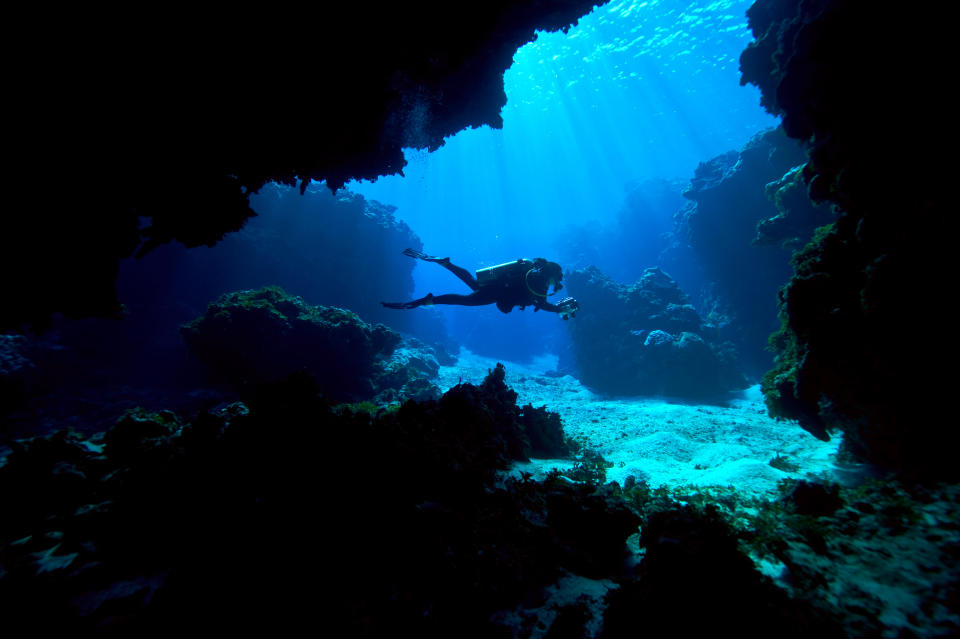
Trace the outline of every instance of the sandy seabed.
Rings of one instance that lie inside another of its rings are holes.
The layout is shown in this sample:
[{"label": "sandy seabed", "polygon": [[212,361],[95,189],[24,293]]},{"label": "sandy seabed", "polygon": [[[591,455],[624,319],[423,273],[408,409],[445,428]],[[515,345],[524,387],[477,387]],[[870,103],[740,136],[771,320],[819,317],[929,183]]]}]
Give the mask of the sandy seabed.
[{"label": "sandy seabed", "polygon": [[[560,415],[565,435],[596,451],[614,465],[607,470],[607,480],[622,484],[630,474],[652,486],[723,486],[759,497],[774,497],[779,480],[790,478],[838,479],[840,470],[836,462],[839,438],[824,443],[803,430],[795,421],[777,421],[768,416],[758,384],[732,394],[721,404],[699,404],[677,399],[647,397],[609,398],[593,393],[572,376],[551,376],[546,373],[556,370],[557,357],[544,356],[524,365],[480,356],[463,349],[455,366],[441,368],[438,384],[444,392],[461,381],[478,385],[499,360],[506,369],[506,384],[519,394],[518,405],[544,406]],[[527,472],[537,480],[554,468],[570,468],[572,461],[535,459],[515,465],[513,473]],[[796,472],[784,472],[768,463],[777,456],[796,466]]]}]

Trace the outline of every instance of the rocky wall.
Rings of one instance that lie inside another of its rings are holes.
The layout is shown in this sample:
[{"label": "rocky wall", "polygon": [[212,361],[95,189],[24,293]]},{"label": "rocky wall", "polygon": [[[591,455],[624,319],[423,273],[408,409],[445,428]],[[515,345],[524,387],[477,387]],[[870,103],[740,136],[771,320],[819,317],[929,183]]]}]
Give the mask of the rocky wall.
[{"label": "rocky wall", "polygon": [[770,223],[771,219],[784,220],[780,182],[805,163],[806,157],[800,145],[789,139],[777,128],[756,134],[740,151],[732,151],[700,164],[683,196],[690,201],[676,216],[673,240],[661,257],[661,262],[696,299],[696,306],[733,341],[740,352],[745,370],[757,380],[769,369],[773,359],[767,350],[767,337],[778,328],[776,304],[778,290],[790,277],[790,252],[800,240],[784,237],[791,231],[805,243],[811,236],[815,227],[834,219],[827,207],[815,208],[808,203],[806,211],[793,210],[792,225]]},{"label": "rocky wall", "polygon": [[812,199],[834,204],[840,214],[835,224],[824,229],[795,259],[795,274],[779,298],[783,327],[777,338],[778,362],[764,382],[771,414],[798,419],[809,431],[825,438],[831,430],[843,431],[845,445],[860,458],[911,476],[957,477],[954,428],[943,421],[943,401],[954,384],[938,371],[944,364],[944,350],[903,339],[904,331],[925,314],[917,310],[937,304],[949,287],[953,265],[950,163],[943,162],[943,123],[949,119],[947,35],[937,2],[920,2],[895,12],[845,0],[808,2],[760,0],[747,13],[755,40],[741,56],[742,82],[759,86],[766,109],[782,117],[786,134],[805,143],[810,157],[802,173]]},{"label": "rocky wall", "polygon": [[295,11],[250,7],[131,10],[118,15],[106,8],[40,14],[25,5],[9,16],[33,54],[21,49],[8,81],[10,120],[18,123],[7,142],[9,161],[4,176],[15,192],[17,214],[7,219],[0,259],[2,271],[20,273],[0,314],[0,330],[21,330],[26,323],[42,327],[56,311],[73,318],[119,314],[121,302],[113,286],[120,260],[174,240],[188,247],[212,246],[253,216],[248,197],[271,181],[303,188],[314,179],[336,190],[349,180],[401,173],[405,163],[402,147],[436,149],[446,137],[468,127],[502,125],[500,110],[506,102],[502,76],[519,47],[535,38],[535,30],[565,30],[595,6],[594,0],[566,0],[548,3],[528,0],[470,5],[388,3],[373,11],[365,4],[325,3]]}]

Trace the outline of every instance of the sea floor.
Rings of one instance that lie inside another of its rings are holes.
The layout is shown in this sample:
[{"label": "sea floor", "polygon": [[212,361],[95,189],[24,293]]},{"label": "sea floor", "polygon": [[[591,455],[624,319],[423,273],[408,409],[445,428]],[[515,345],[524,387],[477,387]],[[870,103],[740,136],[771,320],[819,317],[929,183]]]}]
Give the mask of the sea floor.
[{"label": "sea floor", "polygon": [[[699,404],[677,399],[644,397],[608,398],[593,393],[571,375],[556,376],[557,357],[545,356],[525,365],[480,356],[463,349],[455,366],[441,367],[438,384],[444,392],[461,381],[478,384],[499,361],[506,367],[506,384],[519,394],[517,405],[543,406],[560,415],[565,433],[613,464],[607,471],[606,479],[622,484],[630,474],[654,488],[662,486],[734,487],[739,493],[760,497],[775,497],[778,482],[786,477],[841,481],[849,468],[837,465],[838,438],[823,443],[805,431],[795,422],[774,420],[768,416],[758,384],[733,394],[721,404]],[[568,469],[574,461],[534,459],[527,463],[518,463],[511,471],[516,474],[529,473],[538,480],[553,468]],[[794,472],[774,468],[769,462],[779,456]]]}]

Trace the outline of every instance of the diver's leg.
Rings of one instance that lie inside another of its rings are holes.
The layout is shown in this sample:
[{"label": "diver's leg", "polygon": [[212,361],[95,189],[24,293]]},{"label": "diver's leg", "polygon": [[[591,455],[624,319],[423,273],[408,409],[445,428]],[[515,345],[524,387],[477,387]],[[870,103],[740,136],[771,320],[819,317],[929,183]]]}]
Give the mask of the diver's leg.
[{"label": "diver's leg", "polygon": [[408,248],[403,251],[404,254],[414,258],[436,263],[442,266],[451,272],[474,291],[479,291],[479,284],[473,275],[466,269],[458,266],[451,263],[449,257],[441,258],[427,255],[414,249]]},{"label": "diver's leg", "polygon": [[380,302],[384,307],[395,309],[410,309],[422,306],[429,306],[435,304],[473,306],[480,306],[490,304],[497,300],[486,291],[477,291],[468,295],[454,294],[447,294],[436,296],[430,294],[420,299],[402,303]]},{"label": "diver's leg", "polygon": [[489,304],[495,301],[477,292],[468,295],[454,294],[448,294],[432,297],[432,303],[437,304],[453,305],[472,306],[480,306]]},{"label": "diver's leg", "polygon": [[479,289],[479,284],[476,279],[468,270],[453,264],[449,260],[449,258],[443,258],[443,260],[438,260],[437,263],[451,272],[468,286],[476,293]]}]

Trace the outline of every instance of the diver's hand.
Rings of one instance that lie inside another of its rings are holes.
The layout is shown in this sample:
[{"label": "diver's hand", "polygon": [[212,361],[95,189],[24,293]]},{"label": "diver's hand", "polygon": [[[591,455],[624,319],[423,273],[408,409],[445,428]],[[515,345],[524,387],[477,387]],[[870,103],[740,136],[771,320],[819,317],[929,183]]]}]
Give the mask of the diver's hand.
[{"label": "diver's hand", "polygon": [[559,301],[557,304],[560,316],[565,320],[575,316],[576,313],[579,309],[579,303],[572,297],[568,297]]}]

